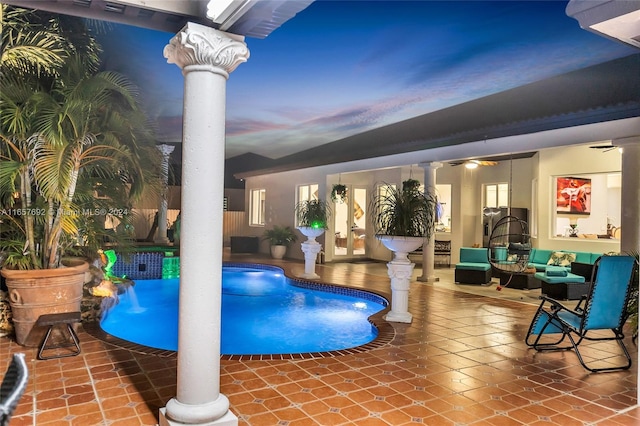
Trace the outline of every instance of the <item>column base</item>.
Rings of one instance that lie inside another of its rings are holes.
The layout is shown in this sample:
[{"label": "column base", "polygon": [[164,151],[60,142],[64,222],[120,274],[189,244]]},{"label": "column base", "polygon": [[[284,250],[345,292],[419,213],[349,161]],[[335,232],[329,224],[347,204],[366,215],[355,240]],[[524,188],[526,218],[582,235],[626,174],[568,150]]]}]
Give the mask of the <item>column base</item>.
[{"label": "column base", "polygon": [[175,421],[166,417],[166,407],[162,407],[164,408],[160,408],[159,422],[159,426],[183,426],[187,425],[204,426],[238,426],[238,419],[231,411],[227,411],[222,417],[216,420],[212,421],[208,421],[203,423],[199,423],[195,424],[191,423],[188,424]]},{"label": "column base", "polygon": [[313,273],[304,273],[300,275],[298,275],[299,278],[310,279],[318,279],[321,277],[317,274]]},{"label": "column base", "polygon": [[383,317],[386,321],[390,322],[411,323],[412,321],[412,314],[408,313],[409,312],[399,313],[395,313],[391,311]]},{"label": "column base", "polygon": [[439,277],[436,277],[435,275],[430,277],[420,276],[416,279],[421,282],[428,282],[426,283],[435,282],[439,282]]}]

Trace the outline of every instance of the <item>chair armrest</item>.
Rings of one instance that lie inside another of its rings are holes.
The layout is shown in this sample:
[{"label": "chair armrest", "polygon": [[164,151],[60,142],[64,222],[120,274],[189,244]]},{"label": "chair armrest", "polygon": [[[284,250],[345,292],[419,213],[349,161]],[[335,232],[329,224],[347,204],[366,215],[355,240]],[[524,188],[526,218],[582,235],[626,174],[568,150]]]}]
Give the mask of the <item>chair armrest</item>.
[{"label": "chair armrest", "polygon": [[551,308],[553,313],[563,310],[571,313],[579,317],[583,316],[584,312],[581,307],[581,305],[586,298],[585,296],[582,296],[579,302],[574,309],[570,309],[558,301],[549,297],[545,295],[541,295],[540,298],[543,302],[547,302],[551,304]]}]

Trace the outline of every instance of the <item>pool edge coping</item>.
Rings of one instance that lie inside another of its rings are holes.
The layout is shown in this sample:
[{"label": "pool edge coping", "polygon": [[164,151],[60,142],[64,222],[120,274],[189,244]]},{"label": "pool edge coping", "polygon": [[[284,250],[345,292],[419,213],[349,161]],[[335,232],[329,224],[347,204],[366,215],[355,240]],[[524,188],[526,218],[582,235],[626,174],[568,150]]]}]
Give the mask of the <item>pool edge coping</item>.
[{"label": "pool edge coping", "polygon": [[[395,336],[395,329],[383,317],[390,309],[390,297],[373,290],[366,290],[349,286],[290,276],[282,266],[256,262],[231,262],[225,261],[222,266],[249,267],[259,267],[258,269],[280,270],[289,280],[293,281],[294,285],[299,284],[305,288],[315,288],[319,291],[325,291],[322,287],[332,289],[344,289],[349,290],[353,293],[363,293],[372,295],[385,301],[387,306],[382,310],[368,317],[368,322],[378,330],[378,335],[370,342],[350,348],[327,351],[280,354],[256,354],[234,355],[220,354],[220,360],[263,360],[267,361],[278,360],[298,360],[333,357],[355,354],[369,351],[383,346],[390,343]],[[162,357],[177,357],[177,351],[154,348],[125,340],[112,335],[104,331],[100,325],[100,321],[82,322],[83,329],[95,338],[111,345],[145,355],[152,355]]]}]

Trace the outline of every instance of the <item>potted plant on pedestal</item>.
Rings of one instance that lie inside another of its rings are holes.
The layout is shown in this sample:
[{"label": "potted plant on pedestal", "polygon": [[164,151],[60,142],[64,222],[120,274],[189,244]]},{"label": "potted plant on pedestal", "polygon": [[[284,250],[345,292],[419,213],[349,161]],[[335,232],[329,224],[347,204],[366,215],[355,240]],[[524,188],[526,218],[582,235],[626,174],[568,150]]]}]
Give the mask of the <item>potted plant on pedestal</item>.
[{"label": "potted plant on pedestal", "polygon": [[[104,228],[104,218],[110,214],[125,223],[130,219],[131,200],[140,195],[144,186],[145,162],[158,164],[144,115],[137,104],[134,88],[122,75],[107,71],[97,72],[99,47],[93,38],[80,31],[82,20],[73,21],[75,32],[84,35],[67,42],[55,15],[46,19],[27,11],[3,7],[8,22],[4,24],[13,31],[3,32],[3,49],[17,48],[13,40],[31,41],[30,31],[41,31],[50,24],[60,49],[44,48],[60,56],[46,71],[41,64],[12,68],[10,63],[0,63],[0,163],[0,201],[2,228],[0,251],[4,258],[1,273],[6,279],[17,341],[21,345],[38,346],[43,333],[32,328],[39,316],[46,313],[79,312],[88,264],[82,257],[97,250],[107,232]],[[23,37],[11,38],[17,30]]]},{"label": "potted plant on pedestal", "polygon": [[271,256],[276,259],[282,259],[284,256],[289,245],[297,240],[297,237],[292,229],[288,226],[283,227],[275,225],[272,229],[265,230],[263,234],[263,240],[269,240]]},{"label": "potted plant on pedestal", "polygon": [[[386,246],[390,244],[402,246],[409,251],[389,249],[394,251],[396,260],[410,263],[405,254],[418,248],[425,240],[429,240],[433,234],[435,226],[435,215],[437,200],[429,194],[425,194],[419,191],[419,184],[417,180],[410,179],[403,182],[403,188],[399,189],[389,184],[384,184],[381,191],[373,198],[371,207],[373,227],[377,238]],[[406,244],[413,247],[404,247]]]},{"label": "potted plant on pedestal", "polygon": [[[299,202],[295,208],[295,213],[298,226],[297,227],[304,235],[309,237],[305,232],[316,234],[313,238],[314,238],[322,234],[328,227],[328,222],[331,216],[331,208],[329,204],[322,200],[314,200],[316,199]],[[302,228],[308,228],[314,231],[309,231]]]},{"label": "potted plant on pedestal", "polygon": [[385,316],[388,321],[411,323],[412,317],[408,310],[408,296],[409,284],[414,265],[408,258],[408,253],[418,248],[432,237],[435,226],[436,199],[419,191],[419,184],[417,180],[410,179],[403,182],[403,188],[399,189],[392,185],[386,183],[374,198],[370,209],[374,230],[376,237],[390,250],[395,254],[392,261],[388,263],[389,274],[391,278],[392,296],[392,310]]},{"label": "potted plant on pedestal", "polygon": [[320,277],[315,273],[315,263],[317,254],[321,251],[322,246],[314,239],[321,235],[328,227],[328,222],[331,216],[331,207],[326,201],[320,200],[306,200],[298,203],[295,208],[296,219],[298,224],[297,228],[308,239],[302,243],[302,250],[305,254],[305,273],[299,276],[303,278],[316,279]]}]

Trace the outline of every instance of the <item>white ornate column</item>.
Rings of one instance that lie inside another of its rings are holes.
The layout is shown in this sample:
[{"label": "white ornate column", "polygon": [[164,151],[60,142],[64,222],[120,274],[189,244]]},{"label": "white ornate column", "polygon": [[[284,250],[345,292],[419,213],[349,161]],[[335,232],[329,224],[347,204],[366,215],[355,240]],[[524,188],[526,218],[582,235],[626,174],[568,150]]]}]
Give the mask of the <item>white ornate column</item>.
[{"label": "white ornate column", "polygon": [[[638,218],[638,212],[640,212],[640,136],[635,136],[626,138],[616,139],[612,141],[613,145],[622,147],[621,175],[621,218],[620,225],[621,229],[620,242],[620,252],[635,253],[640,252],[640,221]],[[640,387],[637,392],[637,398],[640,399]],[[640,362],[640,352],[637,357],[637,362]],[[636,379],[640,380],[640,371]]]},{"label": "white ornate column", "polygon": [[313,242],[306,241],[301,244],[301,248],[304,254],[305,262],[305,270],[303,274],[299,275],[300,278],[313,279],[318,279],[321,277],[315,273],[315,265],[318,253],[323,249],[321,244],[314,240]]},{"label": "white ornate column", "polygon": [[387,263],[388,273],[391,283],[392,294],[391,307],[391,311],[386,314],[384,320],[391,322],[412,323],[412,314],[408,312],[408,304],[410,283],[415,263],[401,263],[394,261]]},{"label": "white ornate column", "polygon": [[640,210],[640,136],[619,139],[612,140],[613,145],[617,146],[622,148],[621,175],[621,219],[620,223],[621,231],[620,252],[640,252],[640,221],[637,214]]},{"label": "white ornate column", "polygon": [[303,274],[299,275],[300,278],[311,279],[320,279],[319,275],[315,273],[315,265],[318,253],[322,250],[322,245],[315,240],[315,238],[321,235],[326,231],[322,228],[302,227],[296,228],[307,237],[307,240],[301,243],[301,248],[304,254],[305,260],[305,270]]},{"label": "white ornate column", "polygon": [[[435,282],[440,280],[435,275],[435,267],[434,269],[435,259],[434,251],[435,243],[435,229],[432,229],[432,237],[423,245],[422,254],[422,275],[418,277],[418,281],[427,282]],[[436,170],[442,166],[442,163],[438,162],[426,162],[418,164],[424,169],[424,187],[425,195],[434,199],[436,199]],[[434,218],[436,214],[434,209]]]},{"label": "white ornate column", "polygon": [[165,46],[164,55],[169,63],[174,63],[182,69],[184,78],[181,215],[181,253],[179,308],[179,330],[177,376],[177,394],[160,412],[160,426],[192,425],[238,425],[238,418],[230,412],[228,399],[220,393],[220,340],[223,232],[224,163],[225,155],[225,113],[226,81],[232,71],[250,55],[242,37],[190,22]]},{"label": "white ornate column", "polygon": [[158,225],[156,237],[154,241],[157,243],[165,244],[169,243],[169,239],[167,237],[167,231],[168,187],[169,155],[174,151],[174,146],[165,144],[157,146],[163,157],[161,166],[162,180],[162,187],[158,211]]}]

